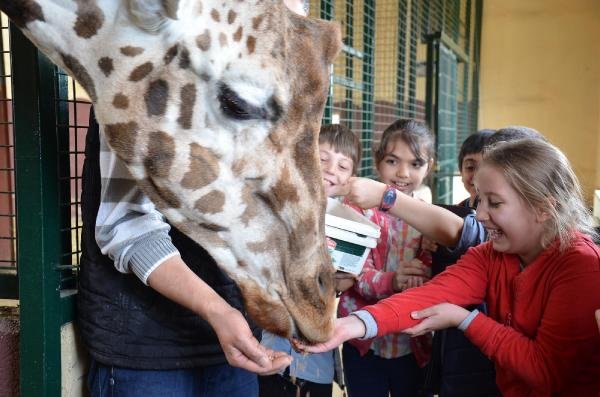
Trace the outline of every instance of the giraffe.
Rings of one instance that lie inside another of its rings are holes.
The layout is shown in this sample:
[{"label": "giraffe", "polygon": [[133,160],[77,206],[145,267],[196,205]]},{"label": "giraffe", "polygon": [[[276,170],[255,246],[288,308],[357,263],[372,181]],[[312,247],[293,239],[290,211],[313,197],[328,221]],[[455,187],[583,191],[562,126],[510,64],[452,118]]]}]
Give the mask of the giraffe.
[{"label": "giraffe", "polygon": [[300,336],[314,342],[326,340],[333,331],[334,305],[333,271],[325,245],[324,226],[325,195],[322,190],[317,149],[317,136],[329,84],[327,70],[342,45],[337,24],[298,16],[278,1],[208,0],[16,0],[2,2],[0,8],[44,54],[74,77],[88,93],[107,143],[125,163],[143,192],[155,203],[170,223],[204,247],[241,289],[249,315],[263,328],[285,337]]}]

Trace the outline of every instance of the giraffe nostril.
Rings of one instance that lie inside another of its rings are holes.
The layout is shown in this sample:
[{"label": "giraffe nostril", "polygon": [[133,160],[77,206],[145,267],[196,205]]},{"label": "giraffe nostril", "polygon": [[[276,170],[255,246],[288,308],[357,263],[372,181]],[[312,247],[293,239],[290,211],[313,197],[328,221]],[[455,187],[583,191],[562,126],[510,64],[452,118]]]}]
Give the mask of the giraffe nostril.
[{"label": "giraffe nostril", "polygon": [[327,272],[323,271],[325,272],[320,272],[317,276],[317,282],[319,290],[320,295],[325,297],[328,293],[329,288],[332,282],[330,272]]}]

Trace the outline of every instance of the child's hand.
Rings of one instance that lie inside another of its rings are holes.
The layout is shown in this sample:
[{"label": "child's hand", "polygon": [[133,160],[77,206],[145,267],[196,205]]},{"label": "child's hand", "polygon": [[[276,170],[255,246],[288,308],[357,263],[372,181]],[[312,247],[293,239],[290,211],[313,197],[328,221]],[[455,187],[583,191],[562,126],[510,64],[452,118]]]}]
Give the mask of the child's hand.
[{"label": "child's hand", "polygon": [[431,270],[428,266],[424,265],[422,261],[418,259],[412,259],[412,260],[399,263],[392,281],[392,287],[395,292],[401,292],[408,288],[421,285],[431,277]]},{"label": "child's hand", "polygon": [[401,332],[414,336],[417,336],[429,333],[430,332],[451,327],[456,327],[469,315],[469,311],[459,306],[448,303],[443,303],[418,311],[412,312],[410,316],[414,319],[421,319],[422,321],[417,325],[407,329]]},{"label": "child's hand", "polygon": [[353,177],[346,183],[344,190],[346,197],[350,202],[364,209],[368,209],[376,207],[380,205],[384,193],[387,187],[385,184],[368,178]]},{"label": "child's hand", "polygon": [[351,339],[363,337],[366,332],[365,324],[355,315],[351,315],[341,318],[337,318],[335,321],[334,333],[331,339],[325,342],[312,345],[308,345],[296,339],[292,339],[292,343],[295,349],[299,351],[311,353],[320,353],[329,351],[346,341]]},{"label": "child's hand", "polygon": [[334,275],[335,279],[335,290],[340,293],[345,291],[352,287],[356,281],[356,276],[352,274],[344,272],[337,271]]},{"label": "child's hand", "polygon": [[430,252],[436,252],[438,247],[438,244],[432,240],[424,236],[422,238],[421,245],[421,249],[426,250]]}]

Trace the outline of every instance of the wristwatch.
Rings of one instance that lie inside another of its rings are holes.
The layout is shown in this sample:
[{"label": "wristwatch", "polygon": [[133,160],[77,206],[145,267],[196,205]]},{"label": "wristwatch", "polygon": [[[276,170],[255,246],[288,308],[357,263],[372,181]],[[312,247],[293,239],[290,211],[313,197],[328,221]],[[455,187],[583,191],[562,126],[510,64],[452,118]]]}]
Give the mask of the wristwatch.
[{"label": "wristwatch", "polygon": [[383,195],[379,208],[380,211],[386,212],[391,208],[394,206],[396,199],[397,195],[396,190],[393,186],[388,185]]}]

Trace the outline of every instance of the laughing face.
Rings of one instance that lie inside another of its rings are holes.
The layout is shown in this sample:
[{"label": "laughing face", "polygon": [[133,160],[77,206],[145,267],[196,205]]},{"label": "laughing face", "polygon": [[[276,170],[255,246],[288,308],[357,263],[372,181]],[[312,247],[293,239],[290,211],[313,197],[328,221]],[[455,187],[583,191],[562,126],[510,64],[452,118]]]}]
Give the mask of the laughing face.
[{"label": "laughing face", "polygon": [[492,243],[495,250],[506,253],[517,254],[525,265],[529,263],[543,250],[542,239],[544,228],[544,222],[548,219],[545,214],[532,208],[507,181],[501,171],[491,165],[483,164],[476,173],[475,182],[480,200],[477,210],[477,219],[482,222],[488,233],[489,239]]},{"label": "laughing face", "polygon": [[[426,161],[420,160],[417,157],[411,150],[408,144],[399,138],[387,144],[384,156],[377,166],[381,181],[389,185],[393,186],[398,190],[406,194],[411,195],[420,186],[427,175],[433,160]],[[427,159],[428,157],[426,153],[421,153],[421,159]]]},{"label": "laughing face", "polygon": [[319,146],[319,150],[323,183],[324,188],[327,196],[333,196],[341,185],[345,184],[353,174],[353,160],[340,152],[335,151],[333,147],[328,143],[321,143]]}]

